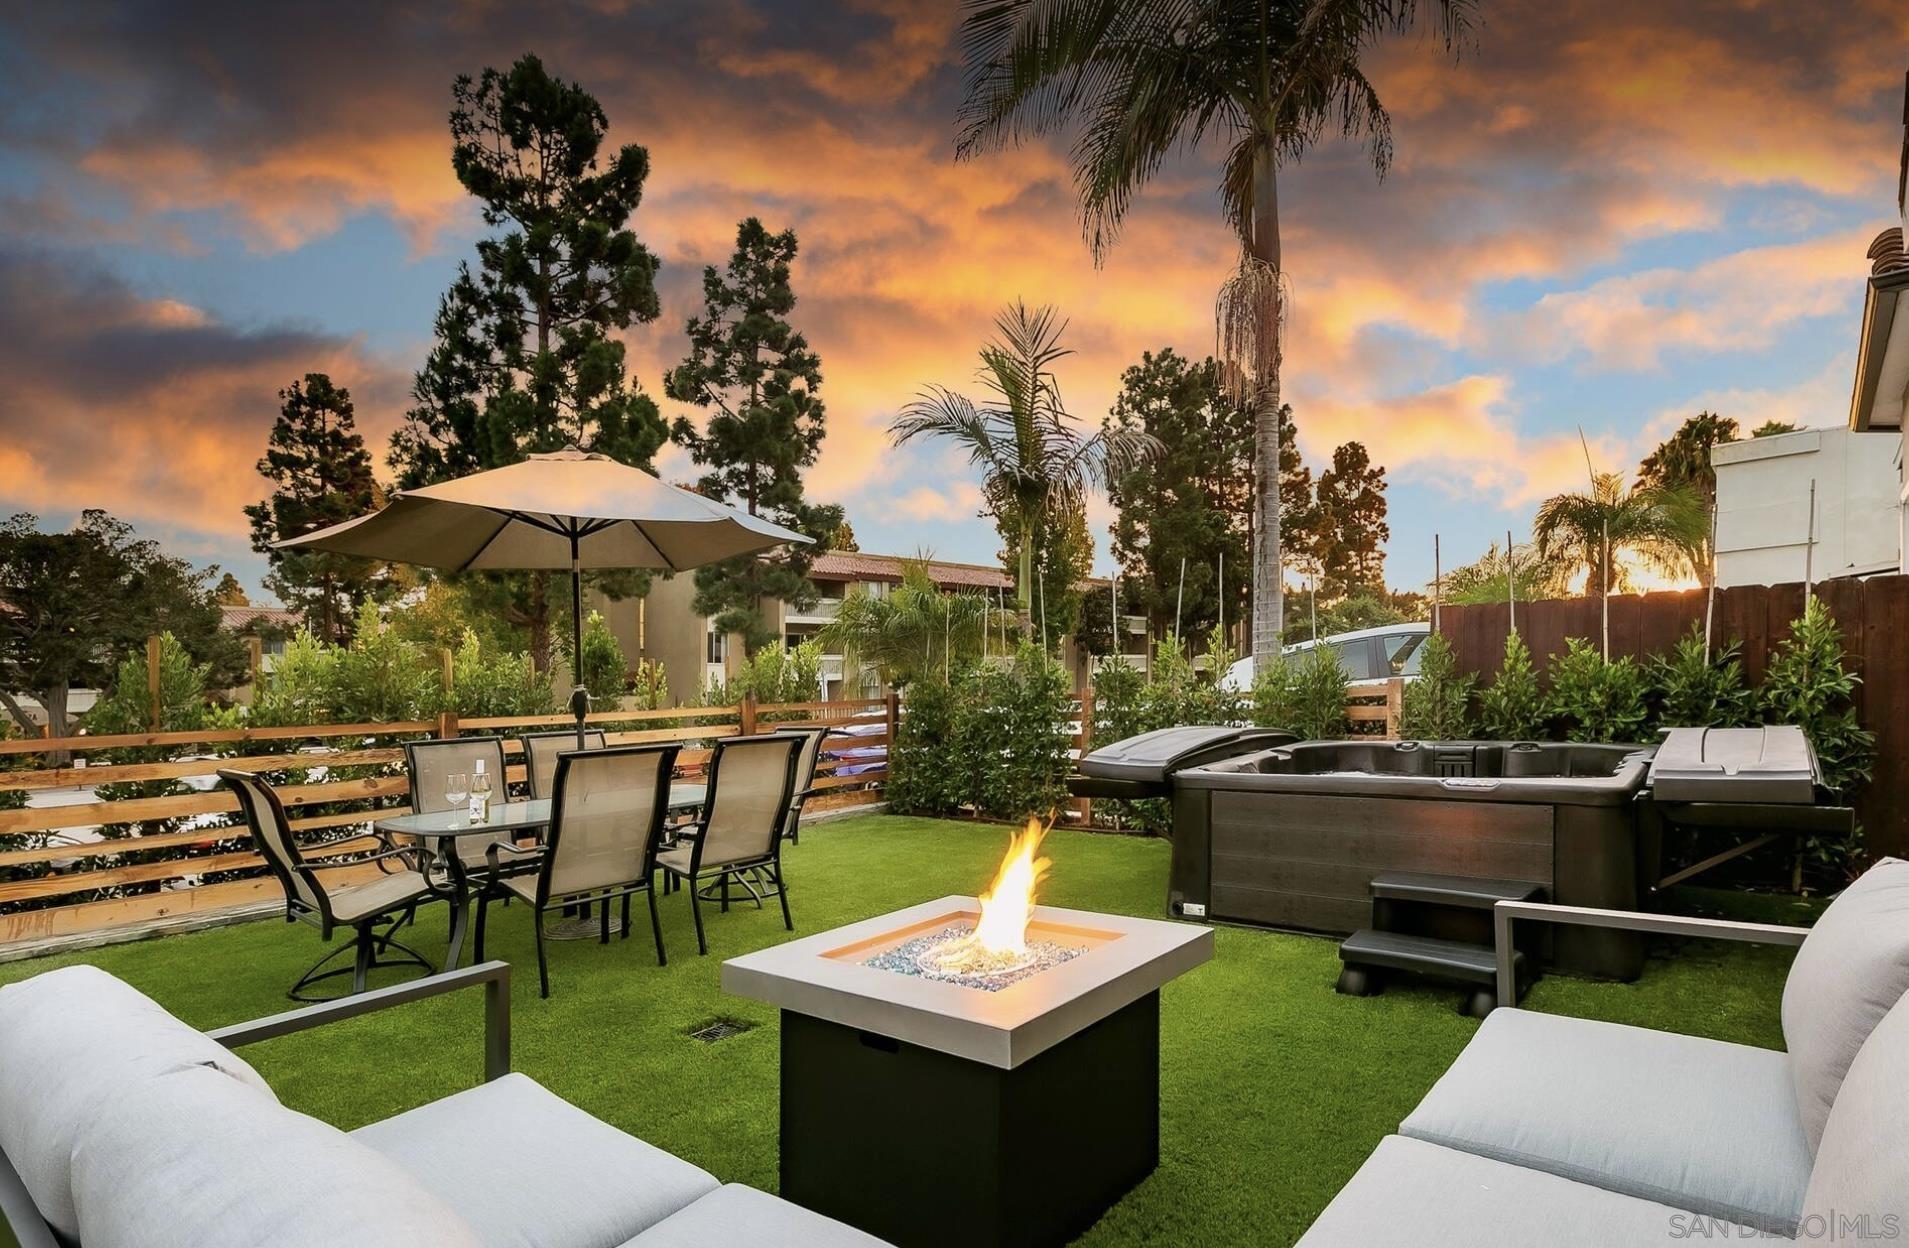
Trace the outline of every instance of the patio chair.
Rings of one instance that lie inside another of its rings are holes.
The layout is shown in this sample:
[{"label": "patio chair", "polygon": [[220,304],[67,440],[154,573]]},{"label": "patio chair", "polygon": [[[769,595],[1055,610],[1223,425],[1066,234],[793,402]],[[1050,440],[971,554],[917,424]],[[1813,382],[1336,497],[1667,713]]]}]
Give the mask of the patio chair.
[{"label": "patio chair", "polygon": [[[577,733],[573,730],[519,735],[519,739],[525,757],[529,796],[533,799],[550,799],[554,793],[554,781],[559,754],[577,750]],[[599,729],[584,733],[584,750],[598,750],[607,746],[606,734]]]},{"label": "patio chair", "polygon": [[657,855],[657,863],[670,875],[687,881],[701,955],[708,953],[700,906],[705,878],[721,888],[721,908],[727,912],[731,880],[749,887],[748,875],[755,872],[780,900],[786,930],[794,930],[780,867],[782,833],[787,826],[794,787],[796,762],[804,739],[788,732],[718,740],[710,763],[707,799],[700,819],[690,830],[690,841]]},{"label": "patio chair", "polygon": [[[493,780],[493,802],[508,801],[504,741],[499,735],[413,741],[404,744],[410,784],[410,802],[413,813],[424,814],[442,812],[452,807],[445,794],[445,779],[454,773],[473,774],[480,759]],[[489,867],[486,855],[487,843],[478,837],[459,837],[453,850],[466,876],[478,876]],[[534,870],[535,863],[506,863],[506,870]]]},{"label": "patio chair", "polygon": [[792,796],[782,834],[784,838],[792,842],[799,842],[799,828],[801,815],[807,799],[815,794],[814,784],[822,752],[822,743],[832,730],[825,728],[776,729],[776,735],[790,735],[802,738],[803,745],[796,758]]},{"label": "patio chair", "polygon": [[[217,775],[233,790],[260,853],[285,892],[287,923],[301,920],[315,924],[326,943],[338,927],[352,928],[353,942],[331,950],[300,977],[287,994],[293,1001],[312,1002],[337,999],[300,994],[316,983],[349,973],[353,978],[352,994],[364,992],[371,969],[412,965],[421,966],[427,975],[435,972],[434,964],[392,938],[399,927],[414,915],[415,907],[434,895],[427,878],[415,869],[394,870],[366,882],[337,886],[326,883],[324,872],[404,856],[406,851],[390,848],[368,858],[343,858],[314,861],[305,859],[291,830],[283,804],[271,786],[248,771],[220,770]],[[353,966],[324,970],[328,963],[348,950],[355,952]],[[395,947],[407,956],[394,959],[381,957]]]},{"label": "patio chair", "polygon": [[[477,904],[476,957],[484,961],[487,910],[490,899],[517,897],[532,905],[541,997],[550,996],[543,919],[546,911],[601,904],[600,943],[608,943],[610,901],[622,899],[624,939],[629,935],[630,896],[641,891],[648,899],[658,963],[667,964],[653,886],[657,845],[668,804],[669,787],[678,745],[668,744],[567,752],[559,755],[554,781],[552,820],[543,847],[523,848],[496,841],[488,849],[490,870]],[[534,876],[502,869],[506,856],[529,857]]]}]

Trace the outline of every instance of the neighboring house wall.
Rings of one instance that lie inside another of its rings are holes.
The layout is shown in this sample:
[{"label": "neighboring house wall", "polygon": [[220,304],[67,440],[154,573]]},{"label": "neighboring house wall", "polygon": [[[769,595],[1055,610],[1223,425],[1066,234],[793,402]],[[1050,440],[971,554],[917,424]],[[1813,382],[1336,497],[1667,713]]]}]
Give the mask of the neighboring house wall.
[{"label": "neighboring house wall", "polygon": [[[1717,475],[1717,580],[1719,587],[1778,584],[1803,580],[1807,574],[1818,580],[1900,570],[1902,563],[1902,498],[1898,465],[1899,433],[1853,433],[1845,429],[1811,429],[1717,445],[1712,456]],[[1814,548],[1809,543],[1811,483],[1815,486]]]}]

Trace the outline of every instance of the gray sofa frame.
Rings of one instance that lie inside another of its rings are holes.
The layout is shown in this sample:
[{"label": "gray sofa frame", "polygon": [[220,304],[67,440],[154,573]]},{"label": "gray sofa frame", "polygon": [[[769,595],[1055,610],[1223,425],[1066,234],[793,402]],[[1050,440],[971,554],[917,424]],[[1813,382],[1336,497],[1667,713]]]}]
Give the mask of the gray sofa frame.
[{"label": "gray sofa frame", "polygon": [[[497,960],[213,1030],[205,1034],[230,1049],[308,1030],[470,987],[483,987],[485,996],[484,1035],[484,1082],[498,1079],[510,1072],[510,1020],[509,965]],[[47,1223],[22,1182],[11,1159],[0,1153],[0,1248],[80,1248],[61,1239]]]},{"label": "gray sofa frame", "polygon": [[1810,928],[1560,905],[1552,903],[1500,900],[1493,908],[1495,958],[1499,1001],[1508,1004],[1516,1001],[1513,926],[1516,921],[1532,921],[1654,934],[1793,947],[1800,947]]}]

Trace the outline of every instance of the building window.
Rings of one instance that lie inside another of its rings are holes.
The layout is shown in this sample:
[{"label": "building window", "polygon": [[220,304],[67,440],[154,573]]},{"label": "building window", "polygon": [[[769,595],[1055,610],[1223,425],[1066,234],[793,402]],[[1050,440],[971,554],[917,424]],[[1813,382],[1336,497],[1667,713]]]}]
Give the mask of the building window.
[{"label": "building window", "polygon": [[707,661],[711,664],[726,664],[728,635],[711,628],[707,636]]}]

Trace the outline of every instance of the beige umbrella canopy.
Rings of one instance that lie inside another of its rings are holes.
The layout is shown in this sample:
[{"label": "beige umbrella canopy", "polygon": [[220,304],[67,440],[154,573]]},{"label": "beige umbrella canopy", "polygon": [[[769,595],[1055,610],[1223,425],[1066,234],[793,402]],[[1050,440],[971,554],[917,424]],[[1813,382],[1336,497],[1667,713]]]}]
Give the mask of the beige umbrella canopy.
[{"label": "beige umbrella canopy", "polygon": [[[567,570],[571,571],[575,656],[580,652],[582,570],[647,569],[678,571],[812,539],[665,482],[641,469],[573,448],[402,493],[380,511],[276,544],[277,548],[318,550],[456,571]],[[580,684],[572,696],[581,740],[587,701]]]}]

